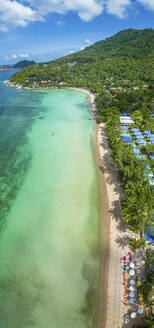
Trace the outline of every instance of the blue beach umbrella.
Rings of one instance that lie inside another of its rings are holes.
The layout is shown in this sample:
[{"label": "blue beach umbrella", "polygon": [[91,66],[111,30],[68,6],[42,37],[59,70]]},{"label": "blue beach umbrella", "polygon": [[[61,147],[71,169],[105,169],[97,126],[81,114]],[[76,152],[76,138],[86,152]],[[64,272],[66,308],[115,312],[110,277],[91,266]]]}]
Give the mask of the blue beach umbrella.
[{"label": "blue beach umbrella", "polygon": [[143,134],[139,131],[135,131],[137,132],[133,132],[134,137],[135,136],[141,135]]},{"label": "blue beach umbrella", "polygon": [[132,141],[133,140],[129,137],[122,137],[123,141],[127,143],[131,143]]},{"label": "blue beach umbrella", "polygon": [[132,130],[131,128],[132,132],[139,132],[139,129],[137,128],[132,128]]},{"label": "blue beach umbrella", "polygon": [[144,140],[138,140],[136,141],[138,145],[145,145],[146,143],[146,141]]},{"label": "blue beach umbrella", "polygon": [[131,303],[129,304],[135,304],[135,298],[130,298],[129,302]]},{"label": "blue beach umbrella", "polygon": [[135,138],[139,140],[144,139],[144,136],[142,135],[136,135]]},{"label": "blue beach umbrella", "polygon": [[123,137],[130,137],[130,134],[126,133],[121,133],[120,136]]},{"label": "blue beach umbrella", "polygon": [[136,154],[140,154],[141,153],[140,149],[133,149],[133,153]]},{"label": "blue beach umbrella", "polygon": [[121,126],[121,129],[124,130],[128,130],[128,127],[124,126]]},{"label": "blue beach umbrella", "polygon": [[146,130],[144,132],[145,135],[150,135],[152,133],[150,131]]}]

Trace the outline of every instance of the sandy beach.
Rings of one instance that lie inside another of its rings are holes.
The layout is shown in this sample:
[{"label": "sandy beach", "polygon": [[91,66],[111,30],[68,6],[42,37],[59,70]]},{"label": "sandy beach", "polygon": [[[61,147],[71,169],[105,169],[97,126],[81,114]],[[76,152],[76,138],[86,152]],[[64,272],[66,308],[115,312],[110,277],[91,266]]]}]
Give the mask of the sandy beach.
[{"label": "sandy beach", "polygon": [[[122,195],[110,155],[110,151],[104,129],[106,124],[101,123],[97,126],[96,133],[96,148],[98,159],[99,173],[98,171],[99,179],[101,220],[100,229],[101,256],[100,275],[100,296],[98,314],[98,328],[121,328],[123,324],[125,316],[128,310],[128,306],[124,305],[123,301],[124,291],[124,287],[122,283],[122,265],[121,258],[128,253],[129,249],[127,245],[128,239],[130,235],[125,229],[125,227],[120,217],[120,199]],[[92,111],[96,112],[95,95],[88,91],[83,89],[77,89],[89,95]]]},{"label": "sandy beach", "polygon": [[[128,234],[124,232],[124,228],[122,223],[120,219],[120,187],[117,181],[110,156],[110,151],[107,142],[106,136],[104,130],[104,124],[102,123],[99,125],[97,137],[99,151],[100,161],[100,169],[104,177],[106,188],[105,187],[106,194],[106,198],[108,210],[107,219],[107,229],[106,233],[108,234],[108,253],[106,257],[107,274],[105,280],[107,288],[105,317],[104,318],[105,324],[99,319],[99,328],[105,327],[106,328],[118,328],[122,327],[123,317],[127,311],[127,307],[123,303],[124,287],[122,284],[122,264],[120,260],[122,257],[128,253],[128,249],[126,245]],[[104,284],[104,278],[102,278],[100,289],[103,288],[102,284]],[[102,277],[104,268],[102,267]],[[103,297],[103,293],[99,294]],[[100,304],[103,303],[100,299]]]}]

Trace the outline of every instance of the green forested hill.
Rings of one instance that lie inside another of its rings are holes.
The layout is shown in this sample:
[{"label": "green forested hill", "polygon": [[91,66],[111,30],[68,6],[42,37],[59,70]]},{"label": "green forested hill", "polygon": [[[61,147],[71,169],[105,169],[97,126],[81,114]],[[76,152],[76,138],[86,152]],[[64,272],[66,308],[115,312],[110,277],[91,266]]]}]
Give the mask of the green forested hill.
[{"label": "green forested hill", "polygon": [[24,60],[20,61],[13,66],[15,68],[24,68],[31,65],[35,65],[36,63],[37,62],[27,60]]},{"label": "green forested hill", "polygon": [[154,29],[139,30],[129,29],[128,30],[120,31],[115,35],[102,41],[100,41],[81,51],[61,58],[47,63],[43,63],[35,67],[29,67],[15,74],[11,79],[11,81],[27,86],[33,87],[52,86],[58,85],[64,81],[67,85],[81,87],[86,87],[94,91],[98,91],[105,85],[110,86],[111,84],[118,85],[123,80],[129,80],[134,85],[139,82],[148,83],[154,80],[154,69],[153,65],[154,51]]}]

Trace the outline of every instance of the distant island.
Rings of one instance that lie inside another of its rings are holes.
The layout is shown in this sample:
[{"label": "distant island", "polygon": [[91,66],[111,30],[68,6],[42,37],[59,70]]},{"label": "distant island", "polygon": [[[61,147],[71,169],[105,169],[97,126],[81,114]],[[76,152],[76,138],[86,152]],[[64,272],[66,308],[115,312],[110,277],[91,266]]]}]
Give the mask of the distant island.
[{"label": "distant island", "polygon": [[8,70],[12,69],[12,67],[8,65],[2,65],[0,68],[0,70]]},{"label": "distant island", "polygon": [[13,66],[13,68],[24,68],[32,65],[36,65],[37,63],[34,61],[23,60],[21,61],[20,61]]}]

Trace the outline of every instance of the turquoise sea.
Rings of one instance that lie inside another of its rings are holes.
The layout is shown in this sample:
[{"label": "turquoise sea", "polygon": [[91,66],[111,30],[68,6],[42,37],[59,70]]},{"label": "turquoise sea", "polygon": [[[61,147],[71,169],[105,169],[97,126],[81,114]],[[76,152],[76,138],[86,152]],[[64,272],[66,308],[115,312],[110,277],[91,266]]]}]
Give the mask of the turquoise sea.
[{"label": "turquoise sea", "polygon": [[[94,122],[90,120],[91,114],[86,94],[72,90],[52,90],[46,91],[18,90],[5,86],[3,81],[9,78],[12,72],[1,70],[0,75],[0,328],[94,328],[97,309],[98,288],[99,280],[99,207],[96,164],[93,147],[93,140],[95,128]],[[38,119],[40,115],[44,119]]]}]

